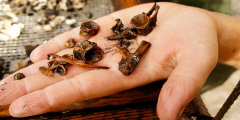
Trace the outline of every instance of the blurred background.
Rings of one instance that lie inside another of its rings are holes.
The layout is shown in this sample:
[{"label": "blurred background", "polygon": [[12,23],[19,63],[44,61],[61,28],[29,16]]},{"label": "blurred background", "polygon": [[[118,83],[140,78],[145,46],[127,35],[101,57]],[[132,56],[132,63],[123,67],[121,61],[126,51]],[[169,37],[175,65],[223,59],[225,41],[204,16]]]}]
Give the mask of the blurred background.
[{"label": "blurred background", "polygon": [[[45,42],[55,36],[78,26],[83,22],[95,19],[113,12],[120,9],[119,4],[123,2],[130,2],[126,0],[0,0],[0,79],[17,70],[27,66],[31,63],[29,56],[32,50],[37,46]],[[232,67],[219,63],[207,80],[201,91],[201,96],[211,115],[214,116],[222,105],[240,78],[240,71]],[[186,5],[193,6],[238,17],[240,17],[240,7],[239,0],[136,0],[135,2],[139,4],[147,2],[161,1],[178,3]],[[236,100],[229,112],[225,115],[224,120],[240,120],[240,109],[236,106],[240,106],[240,100]],[[130,7],[131,5],[127,5],[125,6]]]}]

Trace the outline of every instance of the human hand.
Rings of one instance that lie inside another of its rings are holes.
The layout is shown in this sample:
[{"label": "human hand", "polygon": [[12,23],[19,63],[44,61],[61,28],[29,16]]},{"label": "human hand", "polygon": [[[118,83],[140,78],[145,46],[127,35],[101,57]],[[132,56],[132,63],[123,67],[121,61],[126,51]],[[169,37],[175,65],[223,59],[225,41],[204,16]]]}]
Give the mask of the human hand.
[{"label": "human hand", "polygon": [[[19,81],[13,81],[13,74],[3,80],[3,82],[7,82],[6,86],[1,84],[0,89],[4,89],[0,95],[0,105],[11,104],[9,110],[11,115],[17,117],[21,117],[34,115],[44,113],[61,106],[74,103],[80,101],[105,96],[125,90],[140,86],[159,80],[168,78],[161,91],[157,107],[157,113],[162,120],[170,120],[177,119],[181,114],[184,108],[198,93],[210,73],[217,63],[218,57],[218,45],[217,30],[214,22],[210,16],[204,10],[171,3],[158,3],[161,7],[159,11],[157,25],[149,35],[145,36],[138,35],[137,40],[132,40],[134,43],[130,46],[131,52],[135,51],[142,40],[150,41],[151,45],[149,49],[144,55],[133,73],[129,76],[124,76],[118,69],[118,63],[121,59],[121,54],[112,52],[105,54],[103,60],[95,64],[111,67],[107,70],[99,69],[83,68],[75,66],[69,66],[66,76],[55,75],[50,77],[44,75],[37,70],[41,66],[46,66],[47,61],[46,58],[48,53],[55,53],[61,55],[68,53],[72,55],[72,49],[65,48],[64,43],[71,37],[78,41],[85,37],[79,35],[79,27],[57,36],[46,43],[41,45],[32,52],[31,59],[35,64],[18,71],[24,73],[26,77]],[[122,10],[101,18],[94,21],[100,25],[99,34],[88,39],[97,43],[103,50],[110,46],[114,46],[117,42],[108,41],[105,37],[113,34],[109,27],[114,26],[116,18],[120,18],[126,27],[130,26],[130,19],[134,16],[143,12],[147,12],[154,4],[145,4]]]}]

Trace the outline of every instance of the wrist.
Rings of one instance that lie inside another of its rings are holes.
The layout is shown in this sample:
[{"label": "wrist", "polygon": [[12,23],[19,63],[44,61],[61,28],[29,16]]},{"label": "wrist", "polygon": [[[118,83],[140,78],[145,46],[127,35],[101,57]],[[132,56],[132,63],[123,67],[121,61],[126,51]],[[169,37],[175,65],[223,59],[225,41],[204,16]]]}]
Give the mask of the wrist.
[{"label": "wrist", "polygon": [[218,37],[218,47],[219,53],[218,57],[219,62],[221,62],[235,67],[240,68],[240,19],[235,17],[229,16],[224,14],[212,12],[209,12],[211,17],[213,18],[213,20],[216,24],[217,33]]}]

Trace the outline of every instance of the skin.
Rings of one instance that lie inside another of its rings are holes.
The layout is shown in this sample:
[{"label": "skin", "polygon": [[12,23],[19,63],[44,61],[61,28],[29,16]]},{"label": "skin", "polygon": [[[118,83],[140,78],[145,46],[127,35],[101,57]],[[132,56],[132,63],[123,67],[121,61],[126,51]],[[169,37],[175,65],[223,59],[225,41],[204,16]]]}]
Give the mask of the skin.
[{"label": "skin", "polygon": [[[95,64],[111,67],[108,70],[84,68],[73,66],[69,67],[66,76],[55,75],[50,77],[42,74],[37,70],[41,66],[47,66],[47,62],[46,58],[48,53],[55,53],[59,55],[68,54],[72,54],[72,50],[63,46],[70,36],[79,42],[84,37],[78,35],[79,31],[79,27],[57,36],[46,43],[42,44],[32,52],[31,59],[35,64],[18,71],[25,74],[25,78],[19,81],[13,81],[13,74],[1,81],[1,83],[7,82],[7,84],[0,86],[0,89],[4,89],[0,94],[0,105],[11,104],[9,111],[12,116],[17,117],[24,117],[44,113],[61,106],[84,100],[110,95],[118,92],[147,84],[162,79],[168,79],[164,85],[159,96],[157,107],[157,114],[161,120],[173,120],[178,118],[181,114],[184,108],[192,99],[198,95],[199,91],[218,61],[240,68],[238,64],[239,53],[238,49],[240,45],[237,35],[239,35],[239,24],[239,19],[225,15],[215,13],[200,9],[172,3],[158,3],[161,7],[159,11],[157,25],[149,35],[145,36],[138,36],[134,43],[130,46],[131,52],[135,51],[142,40],[149,41],[152,45],[142,58],[134,72],[129,76],[124,76],[118,69],[118,63],[121,59],[121,54],[113,52],[105,54],[103,60]],[[130,26],[130,19],[134,16],[144,11],[147,12],[153,5],[152,3],[137,6],[119,11],[95,20],[100,26],[99,33],[95,36],[91,37],[90,40],[95,42],[103,49],[112,46],[116,43],[108,41],[105,37],[113,34],[109,28],[115,24],[115,19],[120,18],[126,28]]]}]

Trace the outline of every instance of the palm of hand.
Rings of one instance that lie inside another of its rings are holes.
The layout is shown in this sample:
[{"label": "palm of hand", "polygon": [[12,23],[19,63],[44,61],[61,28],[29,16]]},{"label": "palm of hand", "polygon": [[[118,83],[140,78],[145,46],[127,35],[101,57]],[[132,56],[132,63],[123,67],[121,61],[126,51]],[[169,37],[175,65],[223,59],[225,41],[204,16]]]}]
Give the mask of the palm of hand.
[{"label": "palm of hand", "polygon": [[[124,90],[147,84],[162,79],[168,79],[161,92],[158,105],[158,113],[161,119],[174,119],[181,113],[185,105],[189,103],[191,99],[195,97],[211,71],[214,68],[217,61],[217,36],[214,24],[208,15],[205,14],[203,10],[169,3],[158,3],[162,7],[159,11],[157,25],[149,35],[145,36],[138,36],[136,40],[130,40],[134,43],[129,47],[131,52],[135,51],[142,40],[149,41],[152,45],[142,58],[134,72],[129,76],[124,76],[118,69],[118,63],[121,58],[121,54],[114,52],[115,47],[111,47],[113,51],[104,55],[104,59],[96,64],[110,66],[109,70],[99,70],[87,68],[81,68],[74,66],[69,67],[67,75],[63,77],[58,75],[50,77],[42,75],[38,70],[38,66],[46,66],[47,60],[45,59],[47,54],[52,53],[56,53],[62,55],[67,53],[72,55],[72,49],[65,49],[64,44],[68,38],[72,37],[77,41],[84,37],[78,35],[79,31],[79,27],[71,31],[62,34],[54,38],[48,42],[40,46],[31,54],[31,59],[36,63],[19,71],[25,74],[27,77],[20,81],[9,82],[13,80],[13,74],[3,80],[9,83],[0,87],[5,90],[0,95],[0,104],[11,104],[10,109],[11,116],[28,116],[43,113],[60,106],[73,103],[82,100],[95,98],[112,94]],[[96,20],[95,22],[100,25],[100,30],[98,34],[90,39],[98,44],[103,49],[116,44],[117,43],[106,40],[106,36],[113,34],[109,27],[114,26],[116,18],[120,18],[126,27],[130,26],[129,22],[132,17],[142,12],[146,12],[151,8],[152,4],[146,4],[123,10]],[[25,106],[23,110],[22,106]]]}]

